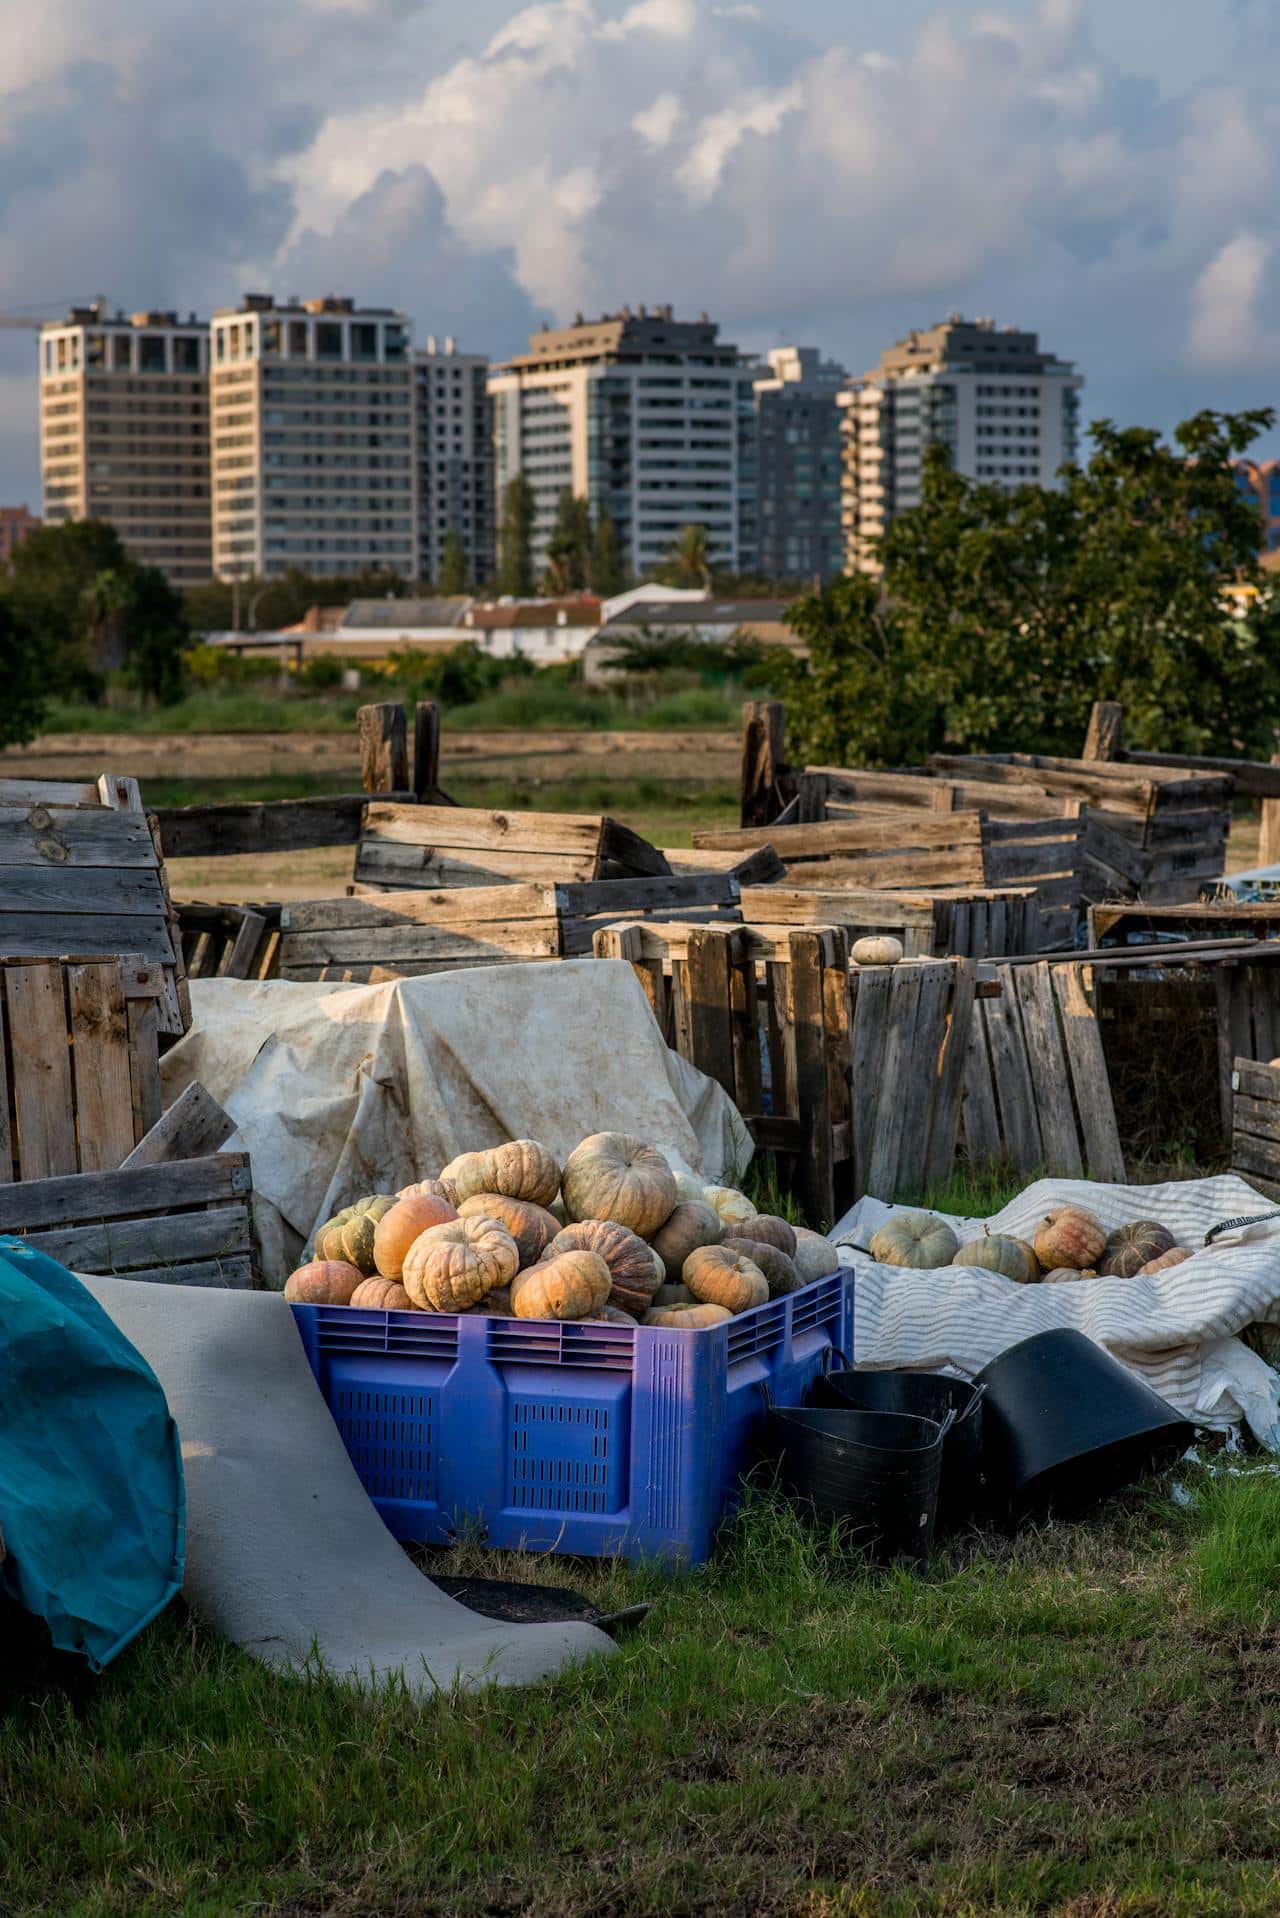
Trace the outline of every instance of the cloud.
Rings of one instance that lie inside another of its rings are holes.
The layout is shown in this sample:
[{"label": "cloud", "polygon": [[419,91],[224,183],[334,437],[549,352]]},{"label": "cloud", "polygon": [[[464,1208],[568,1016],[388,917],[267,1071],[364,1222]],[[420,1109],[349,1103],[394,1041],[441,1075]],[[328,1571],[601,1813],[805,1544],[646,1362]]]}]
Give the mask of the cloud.
[{"label": "cloud", "polygon": [[1196,364],[1211,368],[1235,368],[1243,364],[1280,364],[1280,329],[1268,321],[1268,294],[1275,290],[1269,283],[1274,251],[1273,243],[1250,231],[1239,231],[1220,248],[1197,279],[1192,294],[1192,317],[1188,343],[1189,355]]}]

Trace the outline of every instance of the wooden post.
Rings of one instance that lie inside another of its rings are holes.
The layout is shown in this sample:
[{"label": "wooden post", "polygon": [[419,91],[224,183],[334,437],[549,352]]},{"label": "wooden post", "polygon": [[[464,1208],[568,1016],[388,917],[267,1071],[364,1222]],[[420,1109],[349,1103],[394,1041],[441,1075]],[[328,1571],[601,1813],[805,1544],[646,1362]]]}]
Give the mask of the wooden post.
[{"label": "wooden post", "polygon": [[785,746],[785,706],[779,702],[746,702],[743,708],[743,736],[741,798],[741,826],[746,827],[768,826],[777,818],[785,803],[782,792]]},{"label": "wooden post", "polygon": [[364,706],[358,710],[357,723],[361,749],[361,770],[363,790],[367,793],[405,792],[409,786],[406,713],[402,704],[384,703]]},{"label": "wooden post", "polygon": [[424,804],[433,804],[439,788],[439,762],[441,738],[440,708],[435,701],[419,701],[415,711],[413,766],[413,790],[417,799]]},{"label": "wooden post", "polygon": [[[1264,798],[1260,803],[1260,831],[1258,864],[1263,867],[1280,863],[1280,799]],[[1280,766],[1280,755],[1272,754],[1270,764]]]},{"label": "wooden post", "polygon": [[1084,760],[1103,761],[1116,761],[1123,755],[1123,705],[1110,701],[1097,701],[1092,704],[1082,756]]}]

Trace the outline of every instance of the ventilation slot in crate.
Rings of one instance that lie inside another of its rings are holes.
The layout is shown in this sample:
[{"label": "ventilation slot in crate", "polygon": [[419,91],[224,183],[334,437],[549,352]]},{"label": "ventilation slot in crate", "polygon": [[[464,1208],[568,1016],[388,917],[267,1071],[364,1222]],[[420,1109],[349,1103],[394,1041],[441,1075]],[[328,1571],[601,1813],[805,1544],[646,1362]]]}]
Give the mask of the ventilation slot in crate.
[{"label": "ventilation slot in crate", "polygon": [[516,1398],[511,1405],[508,1503],[519,1510],[605,1513],[619,1509],[625,1502],[626,1447],[616,1437],[611,1406],[581,1401],[540,1402]]},{"label": "ventilation slot in crate", "polygon": [[436,1463],[433,1440],[436,1411],[435,1392],[339,1387],[331,1400],[333,1415],[353,1463],[370,1497],[429,1502],[436,1498]]}]

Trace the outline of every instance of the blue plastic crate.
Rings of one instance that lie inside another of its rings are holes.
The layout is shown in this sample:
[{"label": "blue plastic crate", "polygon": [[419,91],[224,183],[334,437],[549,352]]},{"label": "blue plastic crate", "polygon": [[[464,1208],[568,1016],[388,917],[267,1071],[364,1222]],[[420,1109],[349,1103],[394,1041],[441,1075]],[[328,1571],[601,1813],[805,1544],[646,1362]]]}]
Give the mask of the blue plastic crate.
[{"label": "blue plastic crate", "polygon": [[702,1562],[709,1554],[717,1521],[737,1501],[764,1409],[766,1386],[778,1401],[797,1403],[832,1345],[852,1355],[852,1275],[846,1271],[811,1283],[792,1294],[701,1331],[293,1305],[306,1354],[365,1488],[391,1531],[400,1539],[448,1544],[464,1529],[501,1548]]}]

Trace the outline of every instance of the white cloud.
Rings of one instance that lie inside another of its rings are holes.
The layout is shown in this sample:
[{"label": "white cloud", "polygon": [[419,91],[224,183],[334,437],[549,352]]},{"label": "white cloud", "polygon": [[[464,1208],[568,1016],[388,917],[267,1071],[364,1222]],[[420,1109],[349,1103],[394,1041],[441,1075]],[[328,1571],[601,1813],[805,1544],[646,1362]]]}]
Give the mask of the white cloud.
[{"label": "white cloud", "polygon": [[1269,276],[1275,252],[1274,244],[1253,232],[1239,231],[1220,248],[1197,279],[1192,294],[1192,316],[1188,344],[1191,360],[1205,367],[1233,369],[1243,364],[1258,365],[1280,361],[1280,328],[1271,323],[1265,309]]},{"label": "white cloud", "polygon": [[669,143],[683,116],[683,108],[678,96],[673,92],[668,91],[658,95],[648,107],[632,116],[631,127],[651,144],[660,147]]}]

